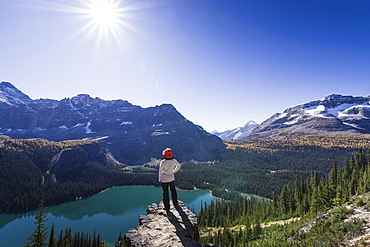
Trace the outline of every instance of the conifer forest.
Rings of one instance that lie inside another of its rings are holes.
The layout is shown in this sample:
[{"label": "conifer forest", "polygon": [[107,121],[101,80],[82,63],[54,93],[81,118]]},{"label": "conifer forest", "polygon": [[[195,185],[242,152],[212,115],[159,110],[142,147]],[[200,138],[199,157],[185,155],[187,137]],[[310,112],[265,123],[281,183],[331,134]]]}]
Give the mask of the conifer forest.
[{"label": "conifer forest", "polygon": [[[212,243],[218,246],[331,246],[341,242],[349,234],[356,235],[362,231],[362,221],[342,221],[343,216],[350,212],[340,205],[351,200],[353,196],[368,192],[370,188],[370,148],[370,139],[365,135],[345,135],[341,136],[297,134],[292,136],[275,138],[260,138],[252,140],[232,141],[223,141],[229,146],[219,154],[217,160],[210,162],[185,162],[176,176],[176,186],[182,189],[210,189],[213,195],[225,199],[216,203],[203,204],[198,216],[202,244]],[[42,210],[44,206],[56,205],[81,198],[86,198],[112,186],[133,185],[157,185],[157,165],[150,163],[130,168],[123,164],[109,165],[98,161],[88,160],[77,169],[63,175],[62,179],[56,179],[50,168],[50,160],[63,149],[78,149],[82,152],[89,152],[84,145],[92,141],[78,141],[50,142],[43,139],[20,140],[14,139],[3,139],[0,146],[0,180],[1,198],[0,213],[15,213],[29,211],[39,208],[40,214],[36,216],[36,229],[29,237],[28,246],[104,246],[104,242],[97,233],[72,232],[71,227],[57,235],[53,229],[44,229]],[[314,226],[311,231],[297,235],[298,231],[307,223],[328,210],[333,210],[330,220]],[[292,223],[285,225],[273,224],[266,228],[267,223],[287,220]],[[246,199],[245,194],[251,194],[261,196]],[[44,245],[34,245],[35,241]],[[73,242],[82,244],[67,245]],[[328,228],[336,230],[328,232]],[[364,202],[356,201],[359,205]]]}]

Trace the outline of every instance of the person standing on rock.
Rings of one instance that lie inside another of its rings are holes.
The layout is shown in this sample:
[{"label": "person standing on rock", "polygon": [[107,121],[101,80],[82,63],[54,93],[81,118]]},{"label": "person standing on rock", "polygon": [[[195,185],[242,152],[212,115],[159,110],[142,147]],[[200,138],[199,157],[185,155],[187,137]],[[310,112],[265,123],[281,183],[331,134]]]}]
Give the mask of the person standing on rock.
[{"label": "person standing on rock", "polygon": [[158,179],[162,186],[163,192],[163,201],[166,212],[170,210],[169,195],[168,186],[170,189],[173,203],[176,208],[178,206],[177,195],[177,194],[174,183],[175,178],[174,177],[174,173],[175,173],[181,168],[181,164],[175,159],[170,148],[165,148],[167,149],[163,150],[162,155],[165,158],[160,162],[159,171],[159,179]]}]

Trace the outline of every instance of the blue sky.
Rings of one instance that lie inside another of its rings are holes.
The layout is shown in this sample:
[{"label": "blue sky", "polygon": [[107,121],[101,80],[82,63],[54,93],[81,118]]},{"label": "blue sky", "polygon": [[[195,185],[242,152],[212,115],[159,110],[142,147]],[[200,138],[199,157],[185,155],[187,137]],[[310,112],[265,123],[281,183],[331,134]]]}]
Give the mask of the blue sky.
[{"label": "blue sky", "polygon": [[98,0],[0,0],[0,21],[1,25],[0,50],[0,80],[9,81],[33,99],[42,98],[62,99],[84,93],[107,100],[124,99],[136,105],[147,107],[170,102],[189,120],[203,127],[208,131],[229,129],[243,125],[250,120],[260,123],[275,113],[280,112],[291,106],[322,98],[331,93],[359,96],[370,96],[370,2],[366,1],[228,0],[151,0],[145,1],[123,0],[100,0],[113,6],[113,19],[105,26],[93,13],[94,5],[99,6]]}]

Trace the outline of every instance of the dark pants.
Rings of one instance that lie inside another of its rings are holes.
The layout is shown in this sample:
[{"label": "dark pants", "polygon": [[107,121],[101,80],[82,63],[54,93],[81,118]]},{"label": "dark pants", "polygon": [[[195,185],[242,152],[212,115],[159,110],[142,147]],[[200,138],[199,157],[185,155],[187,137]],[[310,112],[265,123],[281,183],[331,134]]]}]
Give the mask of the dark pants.
[{"label": "dark pants", "polygon": [[167,183],[161,183],[163,191],[163,201],[165,209],[168,210],[170,209],[169,197],[169,193],[168,188],[169,186],[170,188],[172,199],[174,206],[176,206],[178,205],[177,198],[177,193],[175,188],[174,181]]}]

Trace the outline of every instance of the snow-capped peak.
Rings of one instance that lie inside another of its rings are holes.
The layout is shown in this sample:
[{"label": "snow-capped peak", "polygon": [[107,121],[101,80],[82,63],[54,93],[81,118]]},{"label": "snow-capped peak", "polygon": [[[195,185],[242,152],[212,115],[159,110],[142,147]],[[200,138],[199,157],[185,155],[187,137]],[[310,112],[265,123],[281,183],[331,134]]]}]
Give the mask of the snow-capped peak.
[{"label": "snow-capped peak", "polygon": [[266,120],[256,129],[251,133],[250,138],[265,136],[272,136],[283,135],[294,132],[320,133],[324,134],[329,133],[370,133],[370,96],[366,97],[345,96],[337,94],[331,94],[321,99],[298,105],[288,108],[282,113],[278,113]]},{"label": "snow-capped peak", "polygon": [[257,123],[255,121],[251,120],[247,122],[244,126],[244,127],[257,125]]},{"label": "snow-capped peak", "polygon": [[9,82],[4,81],[0,83],[0,102],[4,102],[10,105],[21,104],[27,104],[31,102],[32,100],[31,98],[19,90],[15,87]]},{"label": "snow-capped peak", "polygon": [[250,135],[250,134],[258,125],[255,121],[251,120],[244,125],[244,127],[239,127],[229,130],[221,132],[215,131],[212,132],[212,134],[214,134],[218,136],[222,139],[237,140],[244,139]]}]

